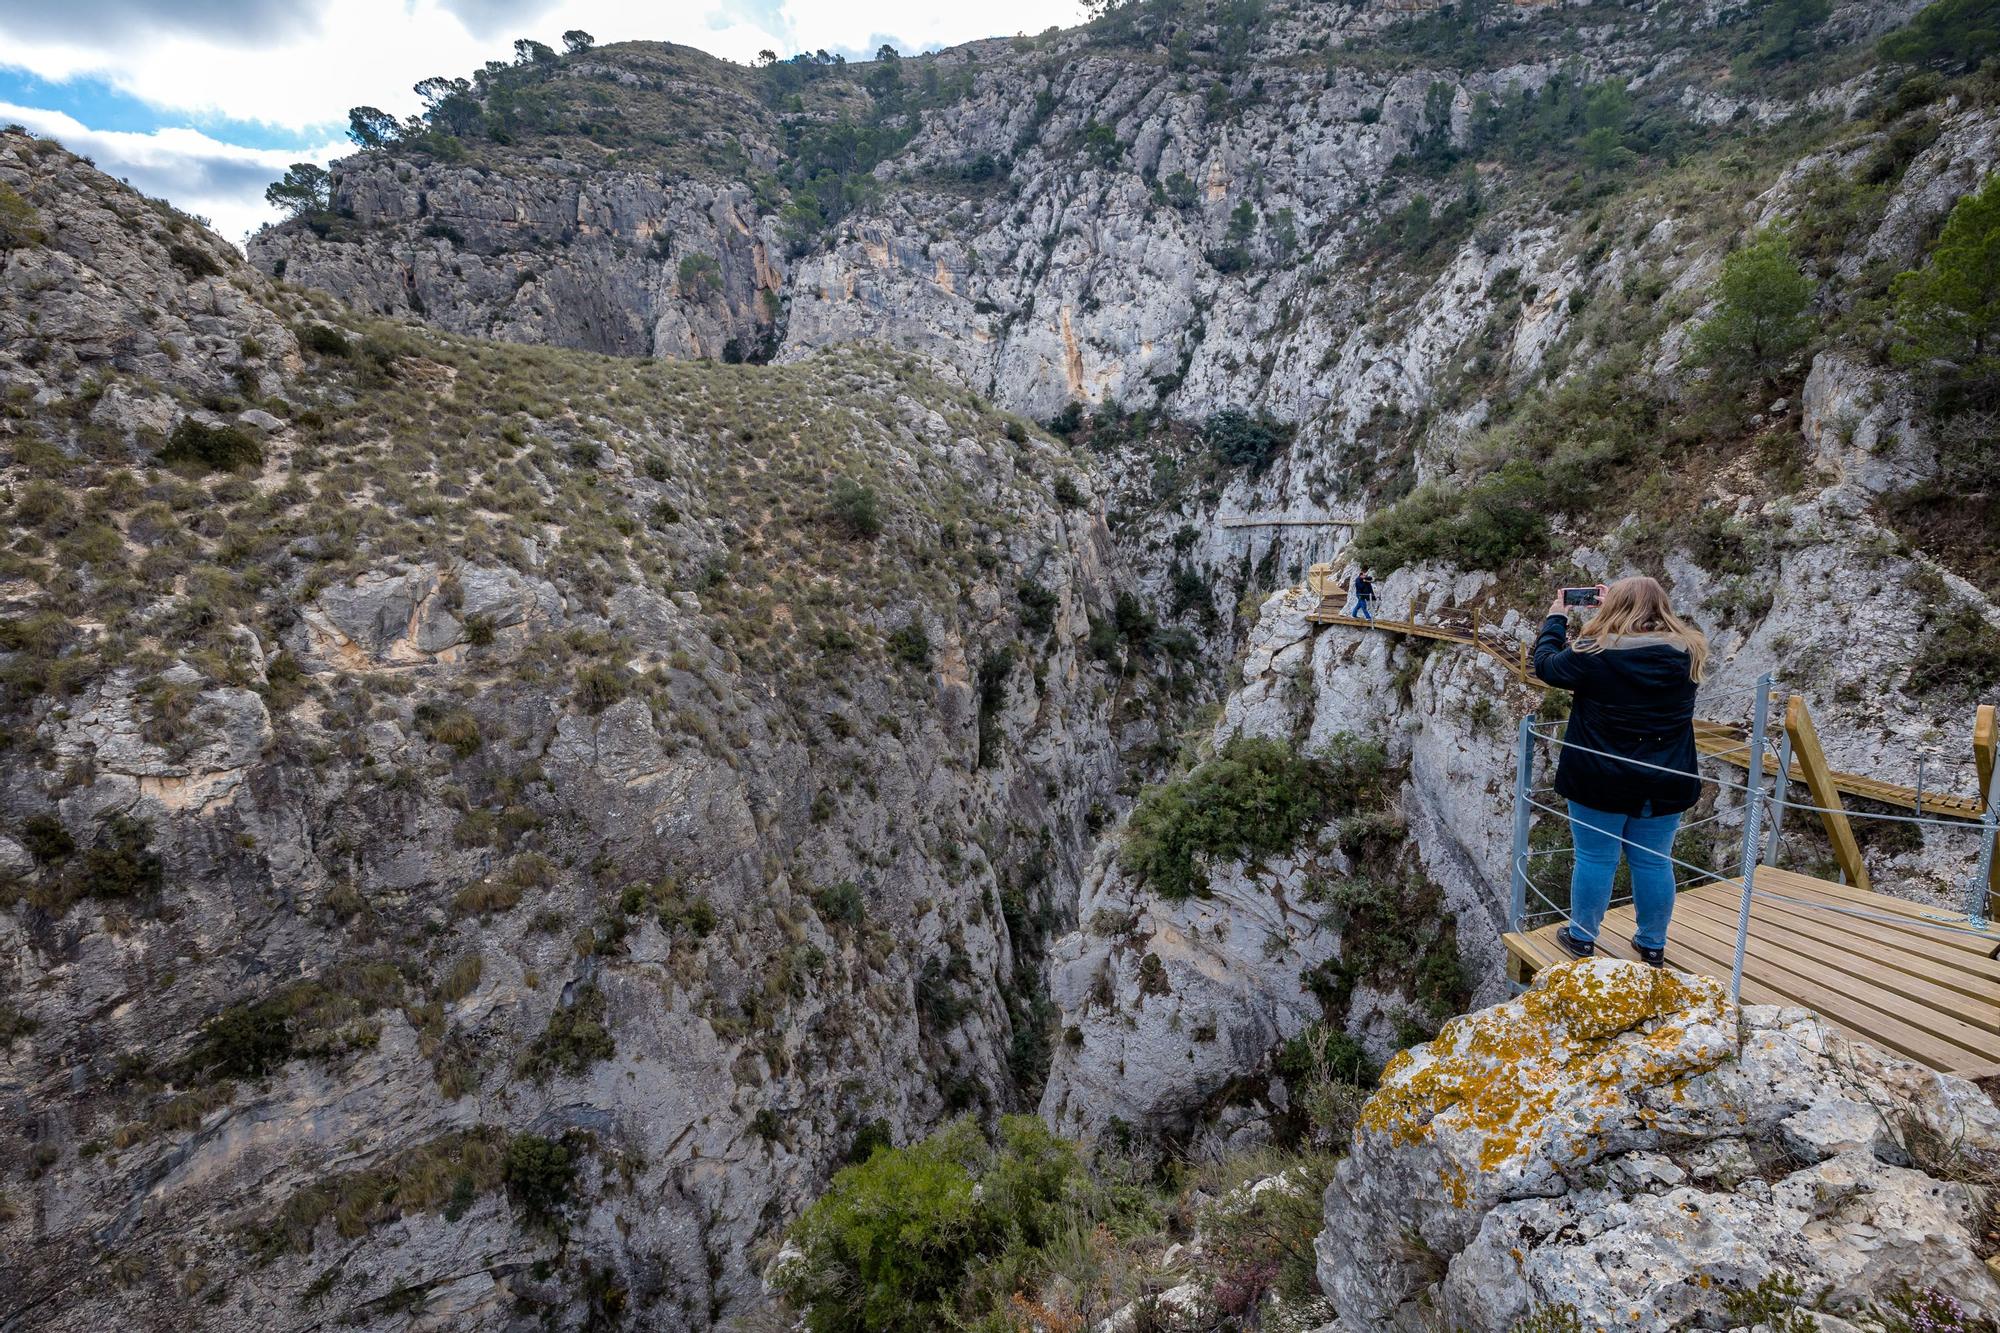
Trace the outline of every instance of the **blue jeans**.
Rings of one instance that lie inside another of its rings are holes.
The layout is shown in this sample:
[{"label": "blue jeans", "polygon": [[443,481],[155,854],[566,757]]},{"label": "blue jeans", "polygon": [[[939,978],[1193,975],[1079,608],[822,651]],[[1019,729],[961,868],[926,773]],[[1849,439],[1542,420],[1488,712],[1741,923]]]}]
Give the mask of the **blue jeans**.
[{"label": "blue jeans", "polygon": [[1595,810],[1572,800],[1568,803],[1574,846],[1569,930],[1576,939],[1595,941],[1608,906],[1621,851],[1630,867],[1634,909],[1638,921],[1634,944],[1649,948],[1664,948],[1676,893],[1676,881],[1670,856],[1681,814],[1629,816]]},{"label": "blue jeans", "polygon": [[1355,608],[1350,612],[1351,616],[1368,620],[1372,623],[1373,618],[1368,603],[1373,599],[1357,597],[1355,601]]}]

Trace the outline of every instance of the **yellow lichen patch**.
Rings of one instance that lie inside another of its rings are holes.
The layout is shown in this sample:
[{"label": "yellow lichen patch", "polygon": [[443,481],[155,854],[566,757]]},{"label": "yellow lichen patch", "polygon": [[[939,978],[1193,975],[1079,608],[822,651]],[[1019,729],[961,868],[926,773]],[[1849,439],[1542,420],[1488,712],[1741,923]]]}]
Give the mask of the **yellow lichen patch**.
[{"label": "yellow lichen patch", "polygon": [[[1729,1051],[1719,1032],[1726,1005],[1723,990],[1716,982],[1607,959],[1576,961],[1542,970],[1530,991],[1514,1001],[1451,1021],[1431,1043],[1398,1054],[1383,1072],[1380,1089],[1363,1108],[1361,1130],[1388,1134],[1397,1145],[1412,1144],[1448,1127],[1461,1161],[1469,1157],[1484,1173],[1501,1169],[1549,1138],[1551,1114],[1561,1103],[1573,1142],[1561,1145],[1561,1158],[1582,1158],[1603,1127],[1635,1113],[1630,1094],[1638,1088],[1669,1087],[1719,1062]],[[1442,1183],[1448,1197],[1463,1204],[1468,1184],[1448,1165]]]}]

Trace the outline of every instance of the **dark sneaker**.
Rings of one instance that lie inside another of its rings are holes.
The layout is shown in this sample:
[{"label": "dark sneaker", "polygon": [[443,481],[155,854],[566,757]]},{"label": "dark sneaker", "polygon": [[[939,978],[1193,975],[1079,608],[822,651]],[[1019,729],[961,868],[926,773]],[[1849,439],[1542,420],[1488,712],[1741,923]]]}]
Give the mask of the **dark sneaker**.
[{"label": "dark sneaker", "polygon": [[1634,940],[1632,946],[1641,961],[1650,967],[1661,968],[1665,966],[1664,948],[1652,948],[1640,945]]},{"label": "dark sneaker", "polygon": [[1577,938],[1571,934],[1566,924],[1555,933],[1555,938],[1559,945],[1573,956],[1581,958],[1594,956],[1594,943]]}]

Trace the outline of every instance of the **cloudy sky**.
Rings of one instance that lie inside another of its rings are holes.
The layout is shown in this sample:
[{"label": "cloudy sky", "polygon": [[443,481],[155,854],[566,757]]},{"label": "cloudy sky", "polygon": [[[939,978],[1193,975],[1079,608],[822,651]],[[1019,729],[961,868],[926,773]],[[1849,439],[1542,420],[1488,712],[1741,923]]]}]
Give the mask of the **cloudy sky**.
[{"label": "cloudy sky", "polygon": [[745,63],[766,47],[783,55],[822,48],[858,56],[888,41],[906,52],[1078,21],[1080,0],[1018,0],[998,10],[923,0],[361,0],[0,0],[0,123],[18,123],[92,157],[101,168],[210,221],[233,241],[270,218],[261,190],[292,161],[325,161],[346,151],[346,108],[365,103],[402,115],[419,109],[411,85],[432,74],[466,75],[489,59],[510,59],[512,40],[524,35],[558,46],[561,32],[580,27],[604,42],[643,38],[678,41]]}]

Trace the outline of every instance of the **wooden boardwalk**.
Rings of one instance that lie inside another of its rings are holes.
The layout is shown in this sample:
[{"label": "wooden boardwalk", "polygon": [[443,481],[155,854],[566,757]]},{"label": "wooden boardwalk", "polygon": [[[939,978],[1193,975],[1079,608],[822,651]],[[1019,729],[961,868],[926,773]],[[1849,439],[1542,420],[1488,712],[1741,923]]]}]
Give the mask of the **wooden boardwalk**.
[{"label": "wooden boardwalk", "polygon": [[[1814,1010],[1843,1032],[1937,1070],[1978,1078],[2000,1069],[2000,930],[1970,931],[1964,916],[1762,865],[1757,869],[1742,992],[1746,1003],[1798,1005]],[[1667,965],[1727,980],[1731,972],[1741,889],[1740,880],[1728,880],[1685,890],[1678,897],[1667,944]],[[1524,982],[1538,969],[1571,958],[1553,938],[1560,922],[1504,936],[1512,978]],[[1600,954],[1632,959],[1633,912],[1629,904],[1610,910],[1597,940]]]},{"label": "wooden boardwalk", "polygon": [[[1698,750],[1748,771],[1747,727],[1739,725],[1697,720],[1697,742]],[[1831,770],[1834,785],[1841,793],[1896,807],[1914,809],[1917,792],[1912,788],[1863,775]],[[1924,813],[1975,819],[1983,812],[1983,804],[1977,797],[1927,788],[1922,796]],[[1789,777],[1793,782],[1806,783],[1806,773],[1796,758],[1790,765]],[[1763,758],[1766,776],[1777,773],[1777,756],[1767,753]]]},{"label": "wooden boardwalk", "polygon": [[1327,527],[1352,529],[1360,526],[1361,520],[1337,515],[1316,516],[1282,512],[1267,512],[1242,515],[1218,520],[1217,526],[1226,529],[1281,527]]}]

